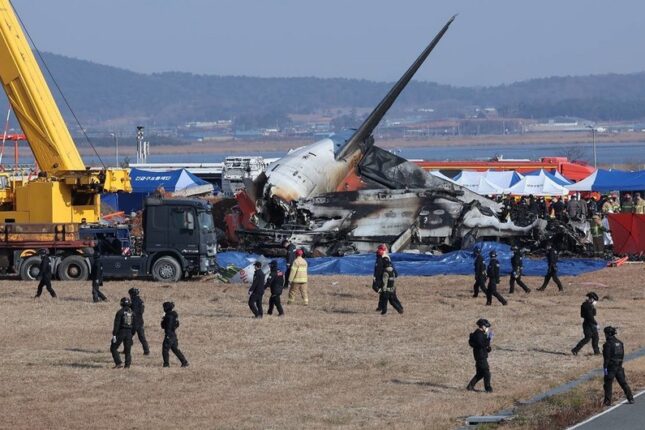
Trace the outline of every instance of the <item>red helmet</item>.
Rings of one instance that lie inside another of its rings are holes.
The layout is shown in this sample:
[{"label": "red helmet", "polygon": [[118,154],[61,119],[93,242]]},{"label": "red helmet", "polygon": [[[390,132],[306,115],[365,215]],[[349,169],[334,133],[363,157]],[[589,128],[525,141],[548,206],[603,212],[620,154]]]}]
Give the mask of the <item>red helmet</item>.
[{"label": "red helmet", "polygon": [[378,256],[382,256],[385,255],[386,251],[384,248],[379,247],[379,249],[378,247],[376,253]]},{"label": "red helmet", "polygon": [[295,255],[298,257],[300,257],[304,255],[304,251],[302,249],[298,249],[295,251]]}]

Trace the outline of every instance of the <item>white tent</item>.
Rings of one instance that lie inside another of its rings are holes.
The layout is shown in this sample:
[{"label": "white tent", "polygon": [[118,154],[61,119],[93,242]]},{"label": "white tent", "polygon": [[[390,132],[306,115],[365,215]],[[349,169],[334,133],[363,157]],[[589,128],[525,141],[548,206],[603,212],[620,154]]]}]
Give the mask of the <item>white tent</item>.
[{"label": "white tent", "polygon": [[454,180],[445,175],[438,170],[432,170],[428,172],[431,175],[454,184],[458,184]]},{"label": "white tent", "polygon": [[463,171],[455,178],[454,182],[478,194],[482,195],[501,194],[504,192],[504,188],[494,183],[485,177],[487,172]]},{"label": "white tent", "polygon": [[554,195],[562,196],[566,195],[570,192],[563,186],[558,184],[546,174],[540,173],[542,174],[531,176],[526,176],[523,178],[516,184],[507,190],[508,193],[512,195],[523,195],[546,196],[556,196]]},{"label": "white tent", "polygon": [[521,175],[514,171],[493,171],[489,170],[484,172],[476,171],[462,171],[459,175],[455,177],[455,182],[460,185],[480,194],[502,194],[521,179]]}]

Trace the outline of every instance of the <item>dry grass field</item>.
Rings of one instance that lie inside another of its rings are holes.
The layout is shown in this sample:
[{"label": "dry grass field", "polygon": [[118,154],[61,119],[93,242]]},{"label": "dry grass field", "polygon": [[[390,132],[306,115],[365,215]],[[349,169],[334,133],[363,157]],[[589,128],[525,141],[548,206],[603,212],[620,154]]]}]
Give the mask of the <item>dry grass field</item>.
[{"label": "dry grass field", "polygon": [[[314,277],[310,285],[310,306],[290,305],[285,318],[266,316],[262,321],[250,318],[245,287],[201,281],[166,286],[148,282],[107,282],[104,291],[111,301],[104,304],[91,304],[89,284],[54,283],[60,298],[53,300],[45,293],[38,302],[32,298],[36,285],[12,280],[0,281],[1,325],[0,400],[2,407],[1,428],[21,429],[82,428],[221,428],[225,429],[280,428],[429,428],[446,429],[458,427],[467,415],[493,413],[601,365],[601,358],[590,356],[590,345],[576,358],[568,352],[582,336],[578,309],[587,291],[594,290],[602,297],[598,307],[599,323],[616,325],[628,351],[645,346],[645,266],[631,265],[564,279],[566,292],[560,295],[552,284],[546,291],[511,295],[509,306],[484,307],[484,298],[471,299],[472,278],[460,276],[412,277],[399,279],[399,295],[405,307],[405,315],[390,312],[384,317],[375,312],[376,298],[366,277]],[[139,343],[135,339],[133,368],[113,370],[109,347],[113,317],[118,308],[118,301],[132,285],[140,288],[147,305],[145,320],[153,355],[144,357]],[[464,387],[475,370],[467,338],[479,317],[489,318],[496,334],[489,362],[493,373],[494,394],[465,392]],[[170,369],[161,368],[161,302],[174,299],[180,316],[179,341],[191,367],[182,370],[174,357]],[[632,369],[627,365],[627,376],[642,381],[643,367]],[[530,287],[538,287],[539,278],[527,278]],[[505,279],[500,291],[508,292]]]}]

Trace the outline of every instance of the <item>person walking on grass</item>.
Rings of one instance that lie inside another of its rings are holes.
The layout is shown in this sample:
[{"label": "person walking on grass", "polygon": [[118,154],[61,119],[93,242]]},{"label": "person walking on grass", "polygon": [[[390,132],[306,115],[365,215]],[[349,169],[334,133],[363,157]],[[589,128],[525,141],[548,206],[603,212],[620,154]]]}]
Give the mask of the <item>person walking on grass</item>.
[{"label": "person walking on grass", "polygon": [[544,291],[552,278],[554,282],[555,282],[560,292],[564,291],[562,284],[557,275],[558,269],[558,254],[556,250],[552,247],[551,243],[547,243],[546,247],[547,257],[547,261],[548,269],[544,279],[543,285],[537,291]]},{"label": "person walking on grass", "polygon": [[46,288],[50,294],[53,299],[57,297],[56,293],[53,288],[51,283],[52,279],[52,273],[51,262],[49,256],[49,251],[46,249],[41,249],[39,253],[41,260],[39,268],[39,273],[37,277],[40,280],[38,285],[36,294],[34,298],[38,298],[41,296],[43,288]]},{"label": "person walking on grass", "polygon": [[100,259],[100,254],[96,249],[93,256],[91,271],[92,289],[92,298],[94,303],[101,301],[107,301],[107,297],[100,291],[100,287],[103,286],[103,267],[102,263]]},{"label": "person walking on grass", "polygon": [[490,351],[491,353],[491,342],[493,335],[490,322],[485,319],[480,319],[476,322],[477,328],[474,332],[470,334],[469,340],[469,344],[472,348],[475,361],[476,373],[466,387],[467,391],[475,391],[475,386],[482,378],[484,381],[484,388],[487,393],[492,393],[493,391],[491,384],[491,375],[487,359]]},{"label": "person walking on grass", "polygon": [[145,310],[145,306],[144,302],[140,296],[140,290],[137,288],[130,288],[128,292],[130,296],[134,316],[133,323],[133,337],[136,333],[142,345],[144,355],[150,355],[149,345],[145,335],[144,321],[143,316]]},{"label": "person walking on grass", "polygon": [[174,309],[176,305],[172,302],[164,302],[162,306],[165,314],[161,322],[161,327],[164,331],[164,338],[162,348],[163,367],[169,367],[169,351],[172,351],[181,363],[181,367],[188,367],[189,363],[180,349],[178,345],[178,339],[176,333],[176,329],[180,326],[178,314]]},{"label": "person walking on grass", "polygon": [[481,255],[481,251],[479,247],[475,247],[473,251],[474,258],[474,270],[475,282],[473,286],[473,297],[477,298],[480,290],[486,295],[486,286],[487,274],[486,267],[483,256]]},{"label": "person walking on grass", "polygon": [[600,355],[598,329],[598,324],[595,318],[596,314],[596,310],[595,306],[600,297],[594,292],[587,293],[587,298],[581,306],[580,315],[583,320],[582,328],[584,337],[571,351],[574,356],[591,340],[594,355]]},{"label": "person walking on grass", "polygon": [[608,326],[604,328],[604,333],[606,337],[606,341],[603,346],[604,394],[604,398],[603,405],[607,406],[611,406],[612,400],[612,387],[614,378],[617,380],[625,395],[629,404],[634,404],[634,398],[631,389],[628,384],[625,375],[623,367],[624,353],[624,346],[622,342],[614,336],[618,333],[614,327]]},{"label": "person walking on grass", "polygon": [[133,343],[132,336],[133,320],[134,316],[131,307],[131,302],[129,298],[123,297],[120,302],[121,308],[115,315],[113,327],[112,338],[110,350],[114,360],[115,365],[114,368],[121,368],[123,365],[118,350],[122,342],[124,346],[125,362],[125,368],[129,368],[131,364],[131,348]]},{"label": "person walking on grass", "polygon": [[302,298],[304,306],[308,306],[308,280],[307,275],[308,269],[308,265],[306,261],[303,257],[304,253],[302,249],[297,249],[295,253],[296,257],[291,268],[288,281],[290,285],[287,304],[291,304],[294,303],[296,295],[299,292]]},{"label": "person walking on grass", "polygon": [[270,271],[265,288],[269,288],[270,292],[269,307],[267,312],[268,316],[273,314],[274,307],[277,309],[279,318],[280,317],[284,316],[284,311],[281,302],[281,296],[284,285],[284,276],[282,272],[278,270],[278,263],[276,260],[272,260],[269,265]]},{"label": "person walking on grass", "polygon": [[263,318],[263,312],[262,303],[265,286],[265,275],[262,269],[262,264],[259,260],[254,263],[255,270],[251,286],[248,291],[249,299],[248,304],[255,318],[259,319]]},{"label": "person walking on grass", "polygon": [[500,281],[500,266],[497,257],[496,251],[490,251],[490,260],[487,269],[487,275],[489,281],[486,290],[486,295],[487,299],[486,304],[488,306],[492,305],[492,297],[495,297],[502,305],[506,306],[508,303],[504,297],[499,293],[497,291],[497,286]]},{"label": "person walking on grass", "polygon": [[522,253],[521,249],[517,246],[512,246],[513,255],[511,259],[512,270],[510,275],[509,288],[509,294],[514,294],[515,286],[516,281],[518,286],[523,289],[526,293],[530,293],[530,288],[523,282],[522,278],[523,264]]},{"label": "person walking on grass", "polygon": [[383,315],[387,314],[387,307],[388,303],[392,305],[399,314],[403,314],[404,310],[396,294],[396,289],[395,282],[397,275],[397,273],[393,265],[389,256],[386,254],[382,256],[383,269],[383,273],[379,291],[379,303],[378,307]]}]

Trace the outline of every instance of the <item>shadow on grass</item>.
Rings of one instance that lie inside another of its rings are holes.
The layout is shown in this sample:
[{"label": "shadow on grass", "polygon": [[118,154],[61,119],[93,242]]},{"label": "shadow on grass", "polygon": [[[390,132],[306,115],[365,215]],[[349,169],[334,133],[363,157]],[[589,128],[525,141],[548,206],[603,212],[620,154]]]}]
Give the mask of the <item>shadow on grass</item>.
[{"label": "shadow on grass", "polygon": [[92,303],[91,298],[91,297],[86,299],[77,297],[66,297],[62,298],[59,298],[60,301],[71,302],[83,302]]},{"label": "shadow on grass", "polygon": [[365,312],[361,312],[353,310],[341,308],[336,308],[330,309],[324,308],[323,311],[327,313],[342,314],[361,314]]},{"label": "shadow on grass", "polygon": [[528,350],[530,351],[547,354],[558,355],[568,356],[571,354],[560,351],[555,351],[537,348],[532,348]]},{"label": "shadow on grass", "polygon": [[102,350],[91,350],[79,348],[66,348],[63,350],[70,352],[75,352],[89,354],[103,354],[106,352]]},{"label": "shadow on grass", "polygon": [[435,383],[428,381],[410,381],[397,379],[393,379],[389,382],[396,384],[405,385],[413,385],[426,387],[437,388],[456,391],[462,389],[451,386]]},{"label": "shadow on grass", "polygon": [[66,367],[83,369],[87,368],[88,369],[96,369],[105,368],[105,364],[89,363],[79,363],[73,362],[75,363],[59,363],[55,366]]}]

